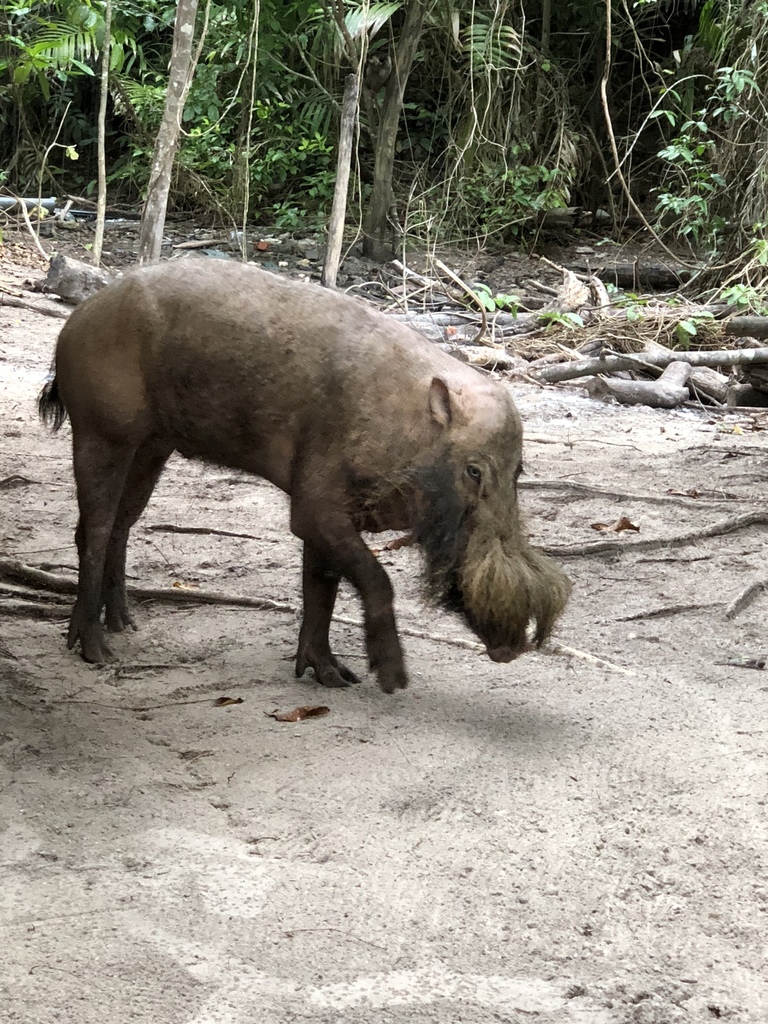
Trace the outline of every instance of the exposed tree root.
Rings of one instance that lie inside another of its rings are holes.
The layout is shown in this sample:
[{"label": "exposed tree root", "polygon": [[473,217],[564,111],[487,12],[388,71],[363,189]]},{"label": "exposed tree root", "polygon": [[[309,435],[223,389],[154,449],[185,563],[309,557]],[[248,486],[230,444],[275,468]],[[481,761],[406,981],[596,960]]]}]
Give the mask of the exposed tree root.
[{"label": "exposed tree root", "polygon": [[639,501],[656,504],[675,504],[690,508],[696,506],[700,507],[708,503],[719,504],[725,501],[733,500],[739,496],[725,494],[720,498],[713,492],[707,492],[706,496],[695,497],[678,494],[641,494],[617,491],[567,480],[525,480],[521,479],[518,484],[519,489],[568,490],[587,497],[605,497],[620,501]]},{"label": "exposed tree root", "polygon": [[757,597],[765,592],[768,585],[767,581],[754,581],[745,588],[730,602],[726,608],[725,615],[726,619],[732,619],[754,602]]},{"label": "exposed tree root", "polygon": [[[135,599],[191,604],[209,604],[252,608],[298,615],[300,610],[295,606],[285,602],[277,602],[270,599],[229,596],[221,593],[168,588],[147,588],[128,586],[126,591]],[[24,565],[16,560],[0,558],[0,579],[59,594],[75,594],[77,587],[76,581]],[[481,652],[486,648],[475,640],[458,637],[447,637],[400,625],[399,631],[402,635],[463,649]],[[8,611],[8,614],[26,614],[32,617],[68,617],[72,607],[62,604],[52,605],[30,602],[13,602],[19,611]],[[549,646],[549,651],[592,660],[593,656],[554,644]],[[362,629],[364,625],[362,620],[341,615],[333,615],[333,622]],[[11,603],[3,601],[0,605],[0,610],[11,608]],[[599,663],[611,668],[611,664],[598,659]]]},{"label": "exposed tree root", "polygon": [[678,547],[694,543],[699,540],[727,534],[756,525],[768,525],[768,512],[748,512],[719,522],[703,528],[692,530],[674,537],[661,537],[622,542],[607,540],[574,545],[557,545],[540,547],[544,552],[560,558],[596,554],[614,554],[645,550],[654,550],[666,547]]},{"label": "exposed tree root", "polygon": [[54,604],[38,601],[30,601],[8,600],[3,599],[0,603],[0,615],[9,616],[21,616],[38,619],[53,619],[66,620],[71,612],[71,605],[58,603]]},{"label": "exposed tree root", "polygon": [[18,474],[13,474],[0,480],[0,490],[7,489],[34,484],[37,482]]},{"label": "exposed tree root", "polygon": [[[270,599],[231,596],[216,592],[189,590],[182,588],[145,588],[128,585],[126,589],[129,595],[140,601],[164,601],[174,603],[205,604],[238,606],[296,614],[297,610],[295,606],[284,602],[277,602]],[[48,590],[62,594],[74,594],[77,589],[76,581],[24,565],[16,560],[0,559],[0,579],[5,579],[11,582],[22,583],[38,589]]]},{"label": "exposed tree root", "polygon": [[705,603],[678,604],[637,613],[631,615],[618,617],[615,621],[625,622],[668,617],[692,611],[722,607],[722,602],[708,602]]}]

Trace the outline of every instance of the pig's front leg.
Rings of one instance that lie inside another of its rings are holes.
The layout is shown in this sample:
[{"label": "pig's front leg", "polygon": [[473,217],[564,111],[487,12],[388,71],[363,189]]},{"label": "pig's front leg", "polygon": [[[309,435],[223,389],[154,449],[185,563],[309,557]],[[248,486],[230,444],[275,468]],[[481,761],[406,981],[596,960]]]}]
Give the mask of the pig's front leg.
[{"label": "pig's front leg", "polygon": [[329,629],[339,582],[339,574],[324,561],[317,549],[310,542],[305,542],[303,557],[303,600],[304,616],[300,632],[296,665],[296,676],[302,676],[308,668],[312,669],[318,682],[327,687],[343,687],[360,682],[359,678],[333,655],[330,648]]},{"label": "pig's front leg", "polygon": [[301,633],[297,669],[313,665],[305,653],[312,650],[319,651],[322,659],[331,651],[326,637],[336,591],[329,588],[330,576],[321,581],[316,569],[345,577],[358,591],[363,602],[366,642],[370,669],[376,672],[381,689],[387,693],[407,687],[408,679],[394,617],[392,585],[386,572],[359,535],[346,508],[346,496],[341,492],[298,486],[292,494],[291,515],[291,530],[312,550],[309,593],[316,604],[305,607],[305,623]]}]

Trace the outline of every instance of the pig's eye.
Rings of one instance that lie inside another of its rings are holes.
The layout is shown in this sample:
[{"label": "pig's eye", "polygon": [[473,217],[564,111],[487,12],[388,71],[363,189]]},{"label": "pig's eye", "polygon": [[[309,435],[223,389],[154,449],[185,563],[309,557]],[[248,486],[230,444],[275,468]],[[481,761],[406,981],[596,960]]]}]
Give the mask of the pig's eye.
[{"label": "pig's eye", "polygon": [[478,487],[482,481],[482,472],[478,466],[471,464],[466,467],[466,472],[469,477]]}]

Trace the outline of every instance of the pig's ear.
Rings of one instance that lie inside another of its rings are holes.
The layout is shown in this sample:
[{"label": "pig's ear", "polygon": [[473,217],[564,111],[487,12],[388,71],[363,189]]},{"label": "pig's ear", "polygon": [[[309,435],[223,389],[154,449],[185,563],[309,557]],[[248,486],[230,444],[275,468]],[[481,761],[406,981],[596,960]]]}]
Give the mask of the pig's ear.
[{"label": "pig's ear", "polygon": [[443,379],[436,377],[431,380],[429,391],[429,405],[432,418],[437,424],[446,429],[450,426],[453,417],[451,405],[451,395],[447,384]]}]

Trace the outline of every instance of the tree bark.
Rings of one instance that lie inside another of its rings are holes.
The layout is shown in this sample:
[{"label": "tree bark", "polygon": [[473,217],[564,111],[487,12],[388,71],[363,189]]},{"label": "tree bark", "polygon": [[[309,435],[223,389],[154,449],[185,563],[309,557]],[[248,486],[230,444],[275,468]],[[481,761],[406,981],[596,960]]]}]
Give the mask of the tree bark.
[{"label": "tree bark", "polygon": [[375,158],[373,187],[364,228],[363,251],[365,256],[378,262],[389,262],[395,255],[393,227],[388,223],[392,205],[392,182],[397,132],[402,106],[404,90],[421,36],[425,13],[424,0],[409,0],[400,38],[395,55],[393,71],[387,83],[378,130]]},{"label": "tree bark", "polygon": [[167,92],[163,118],[156,140],[151,173],[141,224],[138,253],[140,263],[157,262],[160,256],[167,204],[173,166],[180,128],[181,117],[191,81],[192,48],[198,0],[178,0]]},{"label": "tree bark", "polygon": [[98,191],[96,225],[92,253],[92,262],[98,266],[101,260],[106,209],[106,178],[105,133],[106,116],[109,82],[109,75],[111,48],[111,32],[112,0],[106,0],[104,18],[104,39],[103,43],[97,137]]},{"label": "tree bark", "polygon": [[344,224],[346,210],[355,125],[359,96],[359,74],[350,74],[347,79],[342,107],[337,164],[337,173],[331,217],[329,224],[325,263],[323,268],[321,280],[324,286],[334,288],[340,263]]}]

